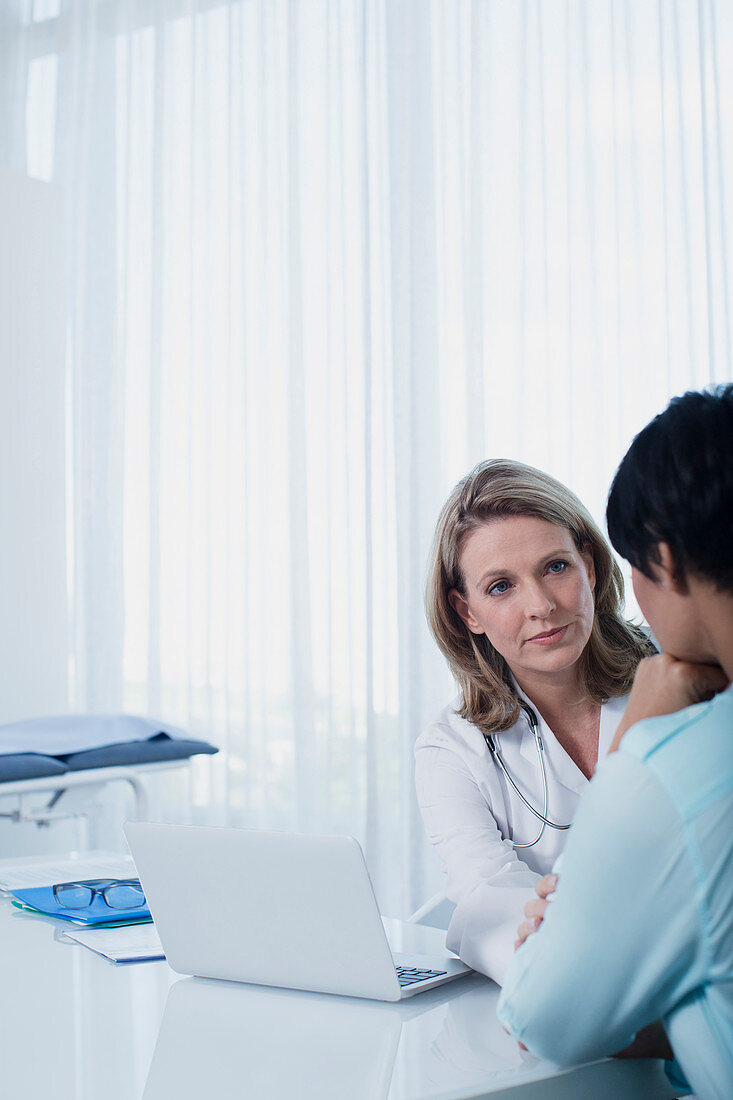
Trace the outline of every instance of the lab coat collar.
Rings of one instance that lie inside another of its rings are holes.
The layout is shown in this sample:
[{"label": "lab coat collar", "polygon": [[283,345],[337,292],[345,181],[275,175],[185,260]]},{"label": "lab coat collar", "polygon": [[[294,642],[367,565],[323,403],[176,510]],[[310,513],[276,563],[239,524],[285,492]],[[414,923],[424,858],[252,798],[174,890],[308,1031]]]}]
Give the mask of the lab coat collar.
[{"label": "lab coat collar", "polygon": [[[539,771],[540,763],[533,732],[525,712],[521,711],[520,716],[512,732],[519,734],[518,743],[520,756]],[[526,695],[512,676],[514,686],[520,699],[532,708],[537,717],[540,736],[544,738],[545,734],[545,725],[542,718],[532,700]]]},{"label": "lab coat collar", "polygon": [[611,743],[623,716],[629,698],[627,694],[626,696],[610,699],[602,706],[599,733],[599,761],[605,758],[608,753]]}]

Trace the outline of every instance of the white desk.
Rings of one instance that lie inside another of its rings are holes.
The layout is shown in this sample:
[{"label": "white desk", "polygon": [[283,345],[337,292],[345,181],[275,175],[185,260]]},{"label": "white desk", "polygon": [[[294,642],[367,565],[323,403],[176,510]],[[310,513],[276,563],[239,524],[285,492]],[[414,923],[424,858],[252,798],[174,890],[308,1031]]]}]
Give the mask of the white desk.
[{"label": "white desk", "polygon": [[523,1051],[501,1030],[495,1015],[498,988],[475,974],[397,1005],[196,979],[181,979],[163,961],[115,966],[80,946],[57,940],[64,925],[20,912],[3,899],[0,903],[0,1081],[3,1095],[39,1100],[192,1100],[214,1095],[219,1100],[311,1100],[450,1100],[491,1095],[492,1100],[566,1100],[570,1098],[668,1100],[673,1094],[658,1062],[611,1061],[567,1071],[539,1061]]}]

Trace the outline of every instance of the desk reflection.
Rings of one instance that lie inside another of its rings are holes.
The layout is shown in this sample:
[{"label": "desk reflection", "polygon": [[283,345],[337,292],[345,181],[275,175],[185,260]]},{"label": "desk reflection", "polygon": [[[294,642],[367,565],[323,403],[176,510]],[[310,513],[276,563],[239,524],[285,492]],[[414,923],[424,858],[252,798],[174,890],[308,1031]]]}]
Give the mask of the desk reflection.
[{"label": "desk reflection", "polygon": [[304,1100],[409,1100],[416,1097],[453,1098],[487,1093],[527,1100],[615,1100],[619,1095],[647,1100],[665,1100],[674,1095],[658,1062],[607,1062],[562,1070],[521,1050],[505,1033],[495,1017],[499,988],[483,977],[476,975],[396,1004],[193,978],[178,980],[169,990],[143,1100],[196,1100],[211,1094],[223,1100],[283,1100],[294,1096]]},{"label": "desk reflection", "polygon": [[169,992],[143,1100],[197,1100],[214,1092],[221,1100],[246,1096],[264,1098],[340,1096],[368,1100],[387,1096],[402,1026],[399,1011],[359,1000],[192,978],[174,983]]},{"label": "desk reflection", "polygon": [[347,1097],[357,1100],[379,1100],[414,1095],[426,1086],[450,1087],[486,1079],[488,1064],[492,1076],[510,1078],[541,1063],[521,1050],[502,1030],[494,1014],[498,988],[478,975],[448,987],[427,992],[400,1004],[393,1004],[193,978],[178,981],[170,988],[143,1100],[197,1100],[215,1088],[218,1098],[250,1096],[267,1100],[297,1095],[304,1098]]}]

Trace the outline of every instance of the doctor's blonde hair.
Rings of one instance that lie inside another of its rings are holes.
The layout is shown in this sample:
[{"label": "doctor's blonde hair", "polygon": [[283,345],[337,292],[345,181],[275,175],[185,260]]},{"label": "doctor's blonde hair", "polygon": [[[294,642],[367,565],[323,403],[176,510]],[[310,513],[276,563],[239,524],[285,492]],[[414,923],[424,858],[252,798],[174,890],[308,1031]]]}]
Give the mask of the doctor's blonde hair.
[{"label": "doctor's blonde hair", "polygon": [[571,531],[577,550],[588,549],[592,553],[596,579],[594,592],[595,610],[591,635],[579,660],[586,697],[597,703],[629,693],[639,661],[656,650],[642,630],[623,617],[624,585],[622,573],[600,529],[576,495],[551,476],[520,462],[498,459],[481,462],[454,488],[439,516],[430,560],[426,593],[426,610],[431,630],[463,694],[459,713],[487,734],[509,729],[519,718],[519,700],[508,665],[483,634],[473,634],[449,602],[451,588],[467,595],[459,560],[469,534],[492,519],[513,516],[533,516]]}]

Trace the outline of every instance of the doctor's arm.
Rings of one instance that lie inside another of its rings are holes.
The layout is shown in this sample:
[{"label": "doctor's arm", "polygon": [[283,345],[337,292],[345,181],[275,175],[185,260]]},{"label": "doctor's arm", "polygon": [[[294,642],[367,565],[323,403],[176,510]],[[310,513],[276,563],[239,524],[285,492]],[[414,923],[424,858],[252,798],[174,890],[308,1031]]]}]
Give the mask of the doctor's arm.
[{"label": "doctor's arm", "polygon": [[447,874],[446,894],[456,905],[446,944],[473,968],[502,983],[514,950],[516,931],[525,904],[535,895],[534,888],[540,876],[519,859],[510,841],[503,839],[485,797],[464,762],[451,750],[427,745],[416,752],[416,786],[418,801],[429,839],[435,847]]},{"label": "doctor's arm", "polygon": [[680,818],[665,791],[637,760],[621,752],[603,764],[581,804],[565,852],[557,890],[538,931],[529,937],[513,958],[499,1004],[499,1017],[509,1031],[535,1054],[558,1063],[578,1063],[613,1054],[627,1048],[641,1028],[661,1018],[704,979],[704,953],[694,908],[688,904],[698,885],[688,855],[679,845]]}]

